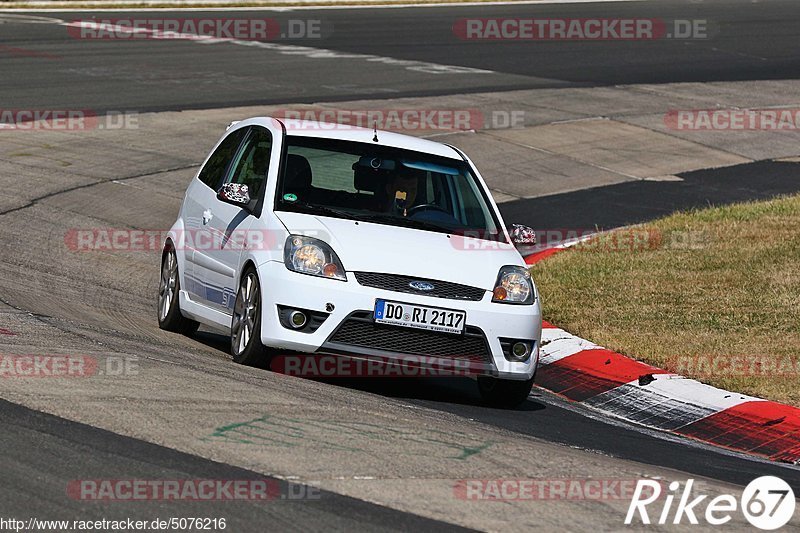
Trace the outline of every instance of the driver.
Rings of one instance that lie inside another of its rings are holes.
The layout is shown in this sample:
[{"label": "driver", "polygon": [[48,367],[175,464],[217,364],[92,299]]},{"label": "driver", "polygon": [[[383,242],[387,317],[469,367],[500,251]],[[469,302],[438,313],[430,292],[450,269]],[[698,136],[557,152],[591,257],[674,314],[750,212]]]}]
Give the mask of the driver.
[{"label": "driver", "polygon": [[394,214],[405,217],[417,198],[417,194],[420,178],[426,172],[406,167],[402,167],[386,184],[387,202],[387,211]]}]

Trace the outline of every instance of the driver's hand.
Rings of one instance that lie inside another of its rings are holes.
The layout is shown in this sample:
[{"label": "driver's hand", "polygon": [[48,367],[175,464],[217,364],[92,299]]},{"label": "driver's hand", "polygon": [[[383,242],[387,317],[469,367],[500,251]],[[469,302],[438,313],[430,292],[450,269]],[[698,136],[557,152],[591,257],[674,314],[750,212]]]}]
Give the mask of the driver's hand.
[{"label": "driver's hand", "polygon": [[397,211],[403,215],[401,216],[406,216],[407,212],[406,206],[407,196],[407,192],[399,190],[395,192],[394,206]]}]

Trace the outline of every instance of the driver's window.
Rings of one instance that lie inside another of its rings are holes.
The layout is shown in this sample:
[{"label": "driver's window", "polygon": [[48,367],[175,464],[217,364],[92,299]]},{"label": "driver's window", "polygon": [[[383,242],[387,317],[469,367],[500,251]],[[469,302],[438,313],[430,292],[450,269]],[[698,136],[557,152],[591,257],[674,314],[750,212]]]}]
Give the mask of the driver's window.
[{"label": "driver's window", "polygon": [[218,147],[210,157],[200,172],[198,177],[202,182],[215,191],[221,187],[225,173],[231,161],[234,157],[247,131],[247,128],[242,128],[232,132],[222,141]]},{"label": "driver's window", "polygon": [[250,198],[255,198],[259,196],[265,183],[269,167],[272,144],[272,138],[269,131],[260,127],[253,127],[238,155],[231,174],[230,182],[248,185]]}]

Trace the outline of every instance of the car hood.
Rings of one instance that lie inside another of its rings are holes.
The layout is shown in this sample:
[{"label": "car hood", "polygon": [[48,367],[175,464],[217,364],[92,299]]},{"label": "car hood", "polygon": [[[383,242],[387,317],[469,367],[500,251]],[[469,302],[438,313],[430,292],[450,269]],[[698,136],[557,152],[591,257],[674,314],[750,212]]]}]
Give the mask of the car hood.
[{"label": "car hood", "polygon": [[505,265],[526,265],[513,245],[428,231],[364,222],[291,212],[275,212],[290,233],[315,237],[328,243],[339,257],[347,271],[357,271],[399,274],[429,279],[447,281],[492,290],[500,268]]}]

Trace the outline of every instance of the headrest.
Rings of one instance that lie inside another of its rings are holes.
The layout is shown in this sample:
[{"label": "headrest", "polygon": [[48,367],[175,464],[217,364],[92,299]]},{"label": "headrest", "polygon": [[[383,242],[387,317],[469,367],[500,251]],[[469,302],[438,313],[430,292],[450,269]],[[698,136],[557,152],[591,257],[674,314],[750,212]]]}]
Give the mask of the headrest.
[{"label": "headrest", "polygon": [[304,156],[296,154],[288,154],[285,178],[285,190],[296,189],[304,189],[310,187],[312,182],[312,172],[311,167],[308,161]]}]

